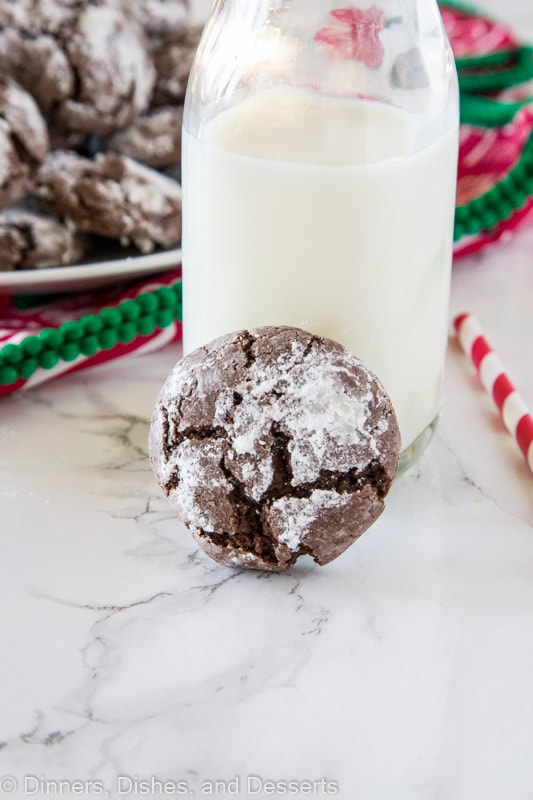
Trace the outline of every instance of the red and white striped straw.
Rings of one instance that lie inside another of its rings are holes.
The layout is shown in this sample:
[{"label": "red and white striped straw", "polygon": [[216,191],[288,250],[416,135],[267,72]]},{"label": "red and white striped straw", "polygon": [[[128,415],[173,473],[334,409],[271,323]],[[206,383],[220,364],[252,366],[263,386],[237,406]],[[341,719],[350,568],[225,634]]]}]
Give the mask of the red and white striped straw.
[{"label": "red and white striped straw", "polygon": [[487,340],[477,319],[471,313],[463,313],[454,318],[454,327],[464,352],[471,360],[479,375],[482,385],[495,402],[505,426],[515,439],[525,457],[531,471],[533,472],[533,419],[524,402],[507,375],[502,363]]}]

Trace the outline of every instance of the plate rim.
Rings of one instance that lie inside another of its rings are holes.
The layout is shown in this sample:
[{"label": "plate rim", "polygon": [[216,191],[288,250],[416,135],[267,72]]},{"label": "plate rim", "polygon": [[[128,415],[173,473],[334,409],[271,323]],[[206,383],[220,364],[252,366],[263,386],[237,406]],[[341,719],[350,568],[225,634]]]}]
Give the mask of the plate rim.
[{"label": "plate rim", "polygon": [[[154,253],[130,256],[80,264],[0,272],[0,294],[14,294],[20,291],[37,291],[42,292],[47,290],[68,291],[75,291],[79,285],[88,284],[96,288],[101,280],[103,286],[113,278],[123,278],[139,276],[181,265],[182,249],[179,247]],[[73,285],[67,289],[59,288],[66,283]]]}]

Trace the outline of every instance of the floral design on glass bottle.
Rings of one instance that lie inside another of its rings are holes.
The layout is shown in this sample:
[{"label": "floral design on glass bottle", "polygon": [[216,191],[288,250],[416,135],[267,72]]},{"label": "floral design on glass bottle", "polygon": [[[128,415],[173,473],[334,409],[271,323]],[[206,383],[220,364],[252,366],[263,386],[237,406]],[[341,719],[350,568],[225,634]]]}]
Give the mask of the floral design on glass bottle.
[{"label": "floral design on glass bottle", "polygon": [[382,64],[384,56],[384,49],[379,35],[387,25],[386,17],[383,11],[374,6],[365,10],[351,6],[332,10],[330,14],[333,19],[331,25],[320,29],[315,36],[315,41],[323,43],[331,48],[333,57],[361,62],[368,68],[375,69]]}]

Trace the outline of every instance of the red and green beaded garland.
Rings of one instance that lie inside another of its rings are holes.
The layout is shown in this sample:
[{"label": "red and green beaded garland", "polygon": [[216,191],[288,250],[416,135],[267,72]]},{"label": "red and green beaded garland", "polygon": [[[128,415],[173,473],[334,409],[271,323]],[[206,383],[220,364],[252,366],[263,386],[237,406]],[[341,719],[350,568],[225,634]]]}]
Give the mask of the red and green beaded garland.
[{"label": "red and green beaded garland", "polygon": [[[502,102],[487,95],[492,94],[533,79],[533,47],[524,45],[483,54],[455,58],[459,77],[461,122],[475,126],[490,128],[502,126],[510,123],[523,106],[533,103],[533,97],[516,102]],[[506,176],[483,194],[456,209],[454,235],[455,243],[465,236],[474,236],[484,231],[489,232],[524,206],[533,193],[533,132],[526,143],[519,160]],[[467,14],[476,15],[480,13],[474,6],[455,0],[440,0],[440,5]]]},{"label": "red and green beaded garland", "polygon": [[128,344],[138,336],[149,336],[157,329],[165,329],[181,317],[181,281],[170,287],[161,287],[151,292],[140,293],[136,298],[121,301],[116,307],[105,307],[99,313],[83,315],[79,320],[67,321],[57,328],[46,328],[34,336],[29,336],[17,344],[7,344],[0,351],[0,385],[10,385],[20,379],[27,380],[39,369],[52,369],[59,361],[72,362],[80,356],[90,357],[103,350],[110,350],[118,344]]}]

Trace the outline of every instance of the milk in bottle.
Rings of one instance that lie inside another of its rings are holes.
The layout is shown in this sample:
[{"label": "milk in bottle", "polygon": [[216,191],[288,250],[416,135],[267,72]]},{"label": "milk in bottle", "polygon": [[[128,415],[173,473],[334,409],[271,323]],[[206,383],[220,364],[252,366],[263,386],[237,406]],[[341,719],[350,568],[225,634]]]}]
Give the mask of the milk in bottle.
[{"label": "milk in bottle", "polygon": [[[263,325],[293,325],[338,340],[369,364],[390,394],[399,419],[405,462],[415,458],[441,410],[449,296],[458,137],[457,91],[452,59],[433,0],[383,3],[383,9],[335,9],[330,2],[255,3],[256,16],[232,0],[215,4],[189,85],[183,132],[183,242],[184,348],[186,352],[230,331]],[[362,55],[335,46],[342,34],[357,41],[357,31],[335,23],[346,18],[360,20]],[[424,10],[412,19],[407,13],[420,5]],[[302,18],[304,4],[311,12]]]}]

